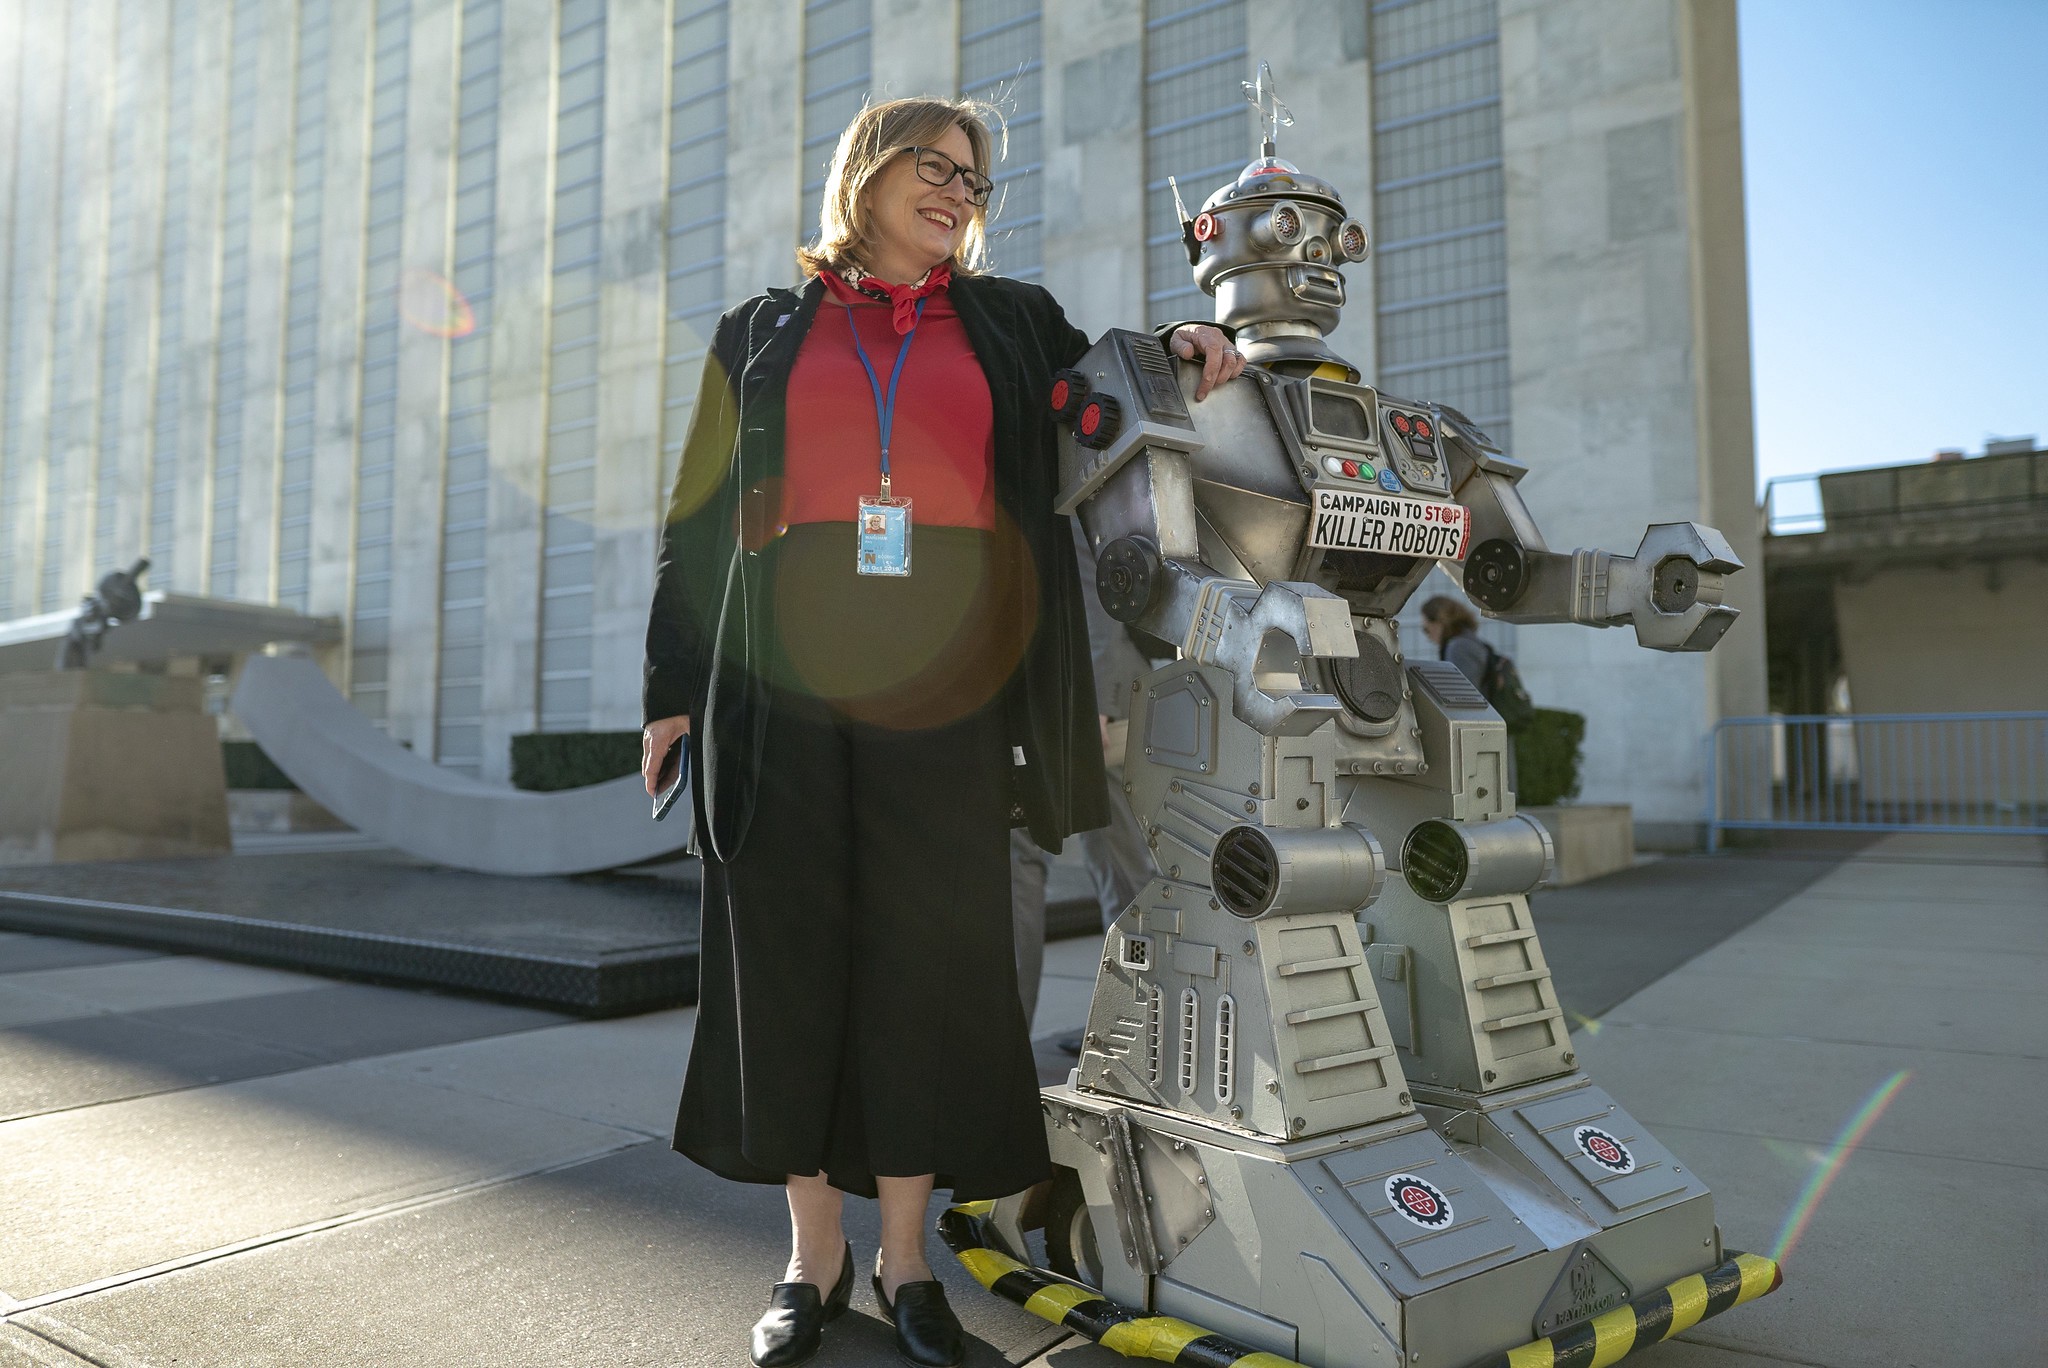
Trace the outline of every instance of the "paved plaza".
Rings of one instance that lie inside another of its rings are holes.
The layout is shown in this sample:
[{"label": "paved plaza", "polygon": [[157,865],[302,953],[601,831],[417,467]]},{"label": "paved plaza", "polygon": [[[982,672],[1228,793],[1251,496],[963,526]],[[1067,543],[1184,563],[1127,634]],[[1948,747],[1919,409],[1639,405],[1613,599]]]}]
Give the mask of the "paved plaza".
[{"label": "paved plaza", "polygon": [[[668,1151],[667,1140],[693,1023],[690,1009],[588,1021],[549,1010],[43,935],[0,934],[0,1368],[295,1368],[310,1365],[564,1368],[744,1363],[744,1336],[787,1252],[780,1192],[721,1183]],[[1728,1245],[1783,1256],[1785,1288],[1634,1359],[1650,1368],[2026,1364],[2048,1360],[2037,1275],[2048,1262],[2048,1064],[2048,845],[2031,839],[1906,836],[1818,858],[1772,851],[1667,859],[1535,903],[1584,1066],[1712,1186]],[[1064,1368],[1123,1361],[983,1292],[949,1258],[935,1263],[974,1340],[970,1364],[1043,1362]],[[1084,937],[1052,945],[1036,1034],[1051,1038],[1078,1025],[1099,947]],[[894,1364],[891,1335],[863,1285],[817,1364]],[[876,1232],[869,1203],[850,1204],[856,1258],[872,1258]]]}]

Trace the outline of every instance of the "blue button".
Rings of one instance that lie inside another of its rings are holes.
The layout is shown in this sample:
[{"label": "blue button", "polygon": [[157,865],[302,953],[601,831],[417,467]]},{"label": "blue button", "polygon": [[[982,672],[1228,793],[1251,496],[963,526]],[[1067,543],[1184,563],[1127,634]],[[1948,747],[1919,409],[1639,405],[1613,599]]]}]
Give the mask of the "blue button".
[{"label": "blue button", "polygon": [[1382,467],[1378,475],[1378,482],[1382,488],[1391,493],[1397,493],[1403,491],[1403,484],[1391,467]]}]

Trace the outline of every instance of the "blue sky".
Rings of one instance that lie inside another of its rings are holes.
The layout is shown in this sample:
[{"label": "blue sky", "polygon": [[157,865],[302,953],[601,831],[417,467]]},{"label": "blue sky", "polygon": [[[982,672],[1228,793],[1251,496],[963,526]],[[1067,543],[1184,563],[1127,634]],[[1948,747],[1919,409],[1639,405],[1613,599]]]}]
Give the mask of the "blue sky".
[{"label": "blue sky", "polygon": [[2048,0],[1741,0],[1740,23],[1758,479],[1834,468],[1924,460],[1942,446],[1980,451],[1989,436],[2048,435],[2048,105],[2040,70],[2048,45]]}]

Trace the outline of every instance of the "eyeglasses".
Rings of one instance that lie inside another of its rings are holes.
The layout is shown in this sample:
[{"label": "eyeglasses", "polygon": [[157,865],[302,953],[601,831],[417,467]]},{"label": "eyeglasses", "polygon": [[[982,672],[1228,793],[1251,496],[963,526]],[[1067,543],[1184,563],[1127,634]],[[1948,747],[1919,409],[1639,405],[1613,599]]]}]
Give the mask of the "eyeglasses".
[{"label": "eyeglasses", "polygon": [[902,149],[914,155],[917,174],[927,183],[940,187],[948,185],[956,176],[960,178],[970,203],[978,207],[985,206],[993,189],[993,183],[990,178],[956,162],[949,155],[929,147],[913,146]]}]

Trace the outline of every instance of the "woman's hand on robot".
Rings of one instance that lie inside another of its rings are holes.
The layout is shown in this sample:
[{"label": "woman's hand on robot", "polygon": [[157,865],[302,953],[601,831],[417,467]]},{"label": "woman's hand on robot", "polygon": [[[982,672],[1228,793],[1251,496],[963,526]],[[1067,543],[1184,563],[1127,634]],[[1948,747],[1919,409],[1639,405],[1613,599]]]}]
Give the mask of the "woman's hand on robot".
[{"label": "woman's hand on robot", "polygon": [[660,765],[675,741],[690,732],[690,720],[687,714],[651,721],[643,727],[643,753],[641,771],[649,797],[658,796],[657,783]]},{"label": "woman's hand on robot", "polygon": [[1246,363],[1243,355],[1218,328],[1208,325],[1185,325],[1175,330],[1169,344],[1174,353],[1186,361],[1201,357],[1203,372],[1194,396],[1197,401],[1204,399],[1216,386],[1242,374]]}]

